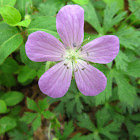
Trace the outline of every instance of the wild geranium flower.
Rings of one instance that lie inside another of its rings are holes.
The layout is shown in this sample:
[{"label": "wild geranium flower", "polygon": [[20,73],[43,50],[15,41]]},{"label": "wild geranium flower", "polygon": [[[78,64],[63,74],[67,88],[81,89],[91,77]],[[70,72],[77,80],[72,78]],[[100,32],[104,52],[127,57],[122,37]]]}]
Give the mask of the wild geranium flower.
[{"label": "wild geranium flower", "polygon": [[81,47],[83,41],[84,33],[84,12],[83,8],[77,5],[67,5],[60,9],[57,15],[56,20],[56,27],[61,39],[63,43],[62,43],[56,38],[50,34],[40,31],[35,32],[29,35],[28,39],[26,43],[26,53],[29,58],[33,61],[37,62],[54,61],[58,61],[58,63],[52,67],[47,71],[43,74],[39,80],[39,87],[42,92],[53,98],[58,98],[64,96],[70,86],[73,73],[74,74],[77,86],[81,93],[87,96],[94,96],[98,94],[104,90],[106,86],[107,80],[106,76],[100,71],[94,67],[89,64],[88,61],[92,62],[97,63],[105,64],[110,62],[117,56],[119,49],[119,40],[117,36],[111,35],[107,35],[97,38],[92,41]]}]

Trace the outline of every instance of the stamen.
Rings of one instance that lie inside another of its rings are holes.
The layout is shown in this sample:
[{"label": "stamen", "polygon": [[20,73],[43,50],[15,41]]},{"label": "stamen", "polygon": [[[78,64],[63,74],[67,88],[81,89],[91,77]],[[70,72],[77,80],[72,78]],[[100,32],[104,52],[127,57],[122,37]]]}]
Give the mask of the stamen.
[{"label": "stamen", "polygon": [[66,68],[69,69],[69,67]]},{"label": "stamen", "polygon": [[85,70],[85,68],[82,68],[82,70]]},{"label": "stamen", "polygon": [[76,47],[76,43],[74,41],[73,46],[74,47]]},{"label": "stamen", "polygon": [[77,68],[75,72],[79,71],[78,70]]},{"label": "stamen", "polygon": [[90,53],[86,52],[87,56],[89,56],[89,54]]},{"label": "stamen", "polygon": [[64,63],[65,66],[68,66],[66,65],[68,64]]},{"label": "stamen", "polygon": [[83,51],[83,48],[81,48],[81,51]]}]

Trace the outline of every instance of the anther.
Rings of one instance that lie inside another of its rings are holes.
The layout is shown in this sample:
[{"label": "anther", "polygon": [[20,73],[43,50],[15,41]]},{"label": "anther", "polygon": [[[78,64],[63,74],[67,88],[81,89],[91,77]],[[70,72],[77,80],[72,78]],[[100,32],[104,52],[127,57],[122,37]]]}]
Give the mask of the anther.
[{"label": "anther", "polygon": [[87,56],[89,56],[89,54],[90,53],[86,52]]},{"label": "anther", "polygon": [[76,47],[76,43],[74,41],[73,46],[74,47]]},{"label": "anther", "polygon": [[68,64],[64,63],[65,66],[68,66],[66,65]]},{"label": "anther", "polygon": [[82,70],[85,70],[85,68],[82,68]]},{"label": "anther", "polygon": [[81,48],[81,51],[83,51],[83,48]]},{"label": "anther", "polygon": [[77,68],[75,72],[79,71],[78,70]]},{"label": "anther", "polygon": [[69,69],[69,67],[66,68]]}]

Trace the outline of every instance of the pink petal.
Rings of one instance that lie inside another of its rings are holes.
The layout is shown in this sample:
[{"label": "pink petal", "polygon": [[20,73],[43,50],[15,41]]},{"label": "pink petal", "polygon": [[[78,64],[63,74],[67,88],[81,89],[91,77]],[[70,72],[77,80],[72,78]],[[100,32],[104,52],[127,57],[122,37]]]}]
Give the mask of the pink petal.
[{"label": "pink petal", "polygon": [[80,54],[82,58],[88,61],[95,62],[93,63],[98,63],[105,64],[110,62],[114,60],[117,55],[119,51],[119,38],[117,36],[111,35],[107,35],[100,37],[96,39],[95,39],[92,41],[83,46],[81,50],[80,49]]},{"label": "pink petal", "polygon": [[88,64],[84,61],[82,60],[78,60],[77,63],[74,68],[75,79],[79,90],[80,90],[81,93],[87,96],[94,96],[100,93],[105,89],[107,81],[107,78],[106,77],[102,72]]},{"label": "pink petal", "polygon": [[38,62],[51,61],[58,61],[63,60],[63,54],[65,54],[65,48],[63,44],[56,38],[50,34],[47,33],[42,31],[36,31],[38,32],[31,33],[29,36],[25,46],[26,53],[30,60]]},{"label": "pink petal", "polygon": [[83,8],[77,5],[67,5],[60,9],[60,10],[57,15],[56,20],[56,27],[59,34],[63,42],[66,47],[70,47],[71,48],[76,47],[78,48],[82,44],[84,35],[84,12]]},{"label": "pink petal", "polygon": [[57,64],[44,73],[39,80],[39,87],[42,92],[53,98],[59,98],[65,95],[65,94],[68,90],[70,86],[72,75],[72,66],[71,62],[62,61],[62,62],[57,63]]}]

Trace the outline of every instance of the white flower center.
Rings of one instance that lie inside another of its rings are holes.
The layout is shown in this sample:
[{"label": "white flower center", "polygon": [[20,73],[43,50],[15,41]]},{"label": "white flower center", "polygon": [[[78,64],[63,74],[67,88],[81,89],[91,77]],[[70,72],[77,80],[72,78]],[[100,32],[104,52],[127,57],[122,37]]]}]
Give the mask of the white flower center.
[{"label": "white flower center", "polygon": [[68,50],[67,51],[65,57],[66,59],[71,61],[72,62],[78,63],[77,62],[78,57],[79,59],[79,53],[72,49]]}]

